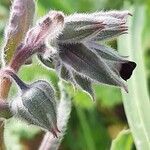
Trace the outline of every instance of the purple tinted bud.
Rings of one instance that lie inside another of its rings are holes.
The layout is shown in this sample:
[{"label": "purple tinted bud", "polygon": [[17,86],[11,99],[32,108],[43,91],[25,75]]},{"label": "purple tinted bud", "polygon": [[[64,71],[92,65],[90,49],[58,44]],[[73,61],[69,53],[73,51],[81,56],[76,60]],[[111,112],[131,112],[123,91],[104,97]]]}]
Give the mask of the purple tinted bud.
[{"label": "purple tinted bud", "polygon": [[8,25],[5,31],[5,40],[4,49],[4,53],[7,54],[4,59],[6,64],[7,63],[8,63],[12,57],[15,51],[18,46],[22,41],[24,38],[26,34],[26,33],[32,24],[35,11],[35,5],[34,0],[13,0],[12,5],[9,21]]},{"label": "purple tinted bud", "polygon": [[26,46],[31,47],[34,49],[43,44],[48,40],[56,38],[61,32],[63,28],[64,20],[64,18],[63,13],[55,11],[50,11],[47,15],[42,18],[37,24],[37,25],[30,30],[29,31],[26,36],[26,38],[24,42]]}]

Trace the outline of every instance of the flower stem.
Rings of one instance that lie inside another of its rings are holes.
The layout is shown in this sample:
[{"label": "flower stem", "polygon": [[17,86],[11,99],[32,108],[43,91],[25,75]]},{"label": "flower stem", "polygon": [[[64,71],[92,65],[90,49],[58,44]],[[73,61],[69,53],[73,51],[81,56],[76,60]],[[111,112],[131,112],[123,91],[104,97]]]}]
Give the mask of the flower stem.
[{"label": "flower stem", "polygon": [[[42,46],[38,48],[33,51],[32,49],[28,47],[23,47],[22,45],[20,46],[19,46],[16,52],[16,53],[13,58],[10,62],[8,66],[11,68],[17,73],[22,65],[26,62],[26,60],[32,56],[32,55],[41,50],[45,47],[44,46],[43,44]],[[11,81],[7,78],[6,79],[5,75],[1,75],[0,78],[0,102],[2,98],[3,99],[7,99],[8,95],[11,85]],[[4,145],[4,137],[3,139],[4,133],[4,121],[2,121],[4,120],[0,121],[0,150],[4,150],[6,149]]]},{"label": "flower stem", "polygon": [[13,71],[9,70],[4,70],[4,72],[13,78],[22,91],[24,91],[28,89],[30,87],[20,79]]},{"label": "flower stem", "polygon": [[[6,99],[8,97],[8,93],[11,85],[11,83],[9,79],[5,78],[2,76],[0,76],[0,84],[1,82],[0,89],[0,101],[2,99]],[[5,150],[6,149],[4,143],[4,137],[3,139],[4,135],[4,121],[2,120],[0,120],[0,150]]]}]

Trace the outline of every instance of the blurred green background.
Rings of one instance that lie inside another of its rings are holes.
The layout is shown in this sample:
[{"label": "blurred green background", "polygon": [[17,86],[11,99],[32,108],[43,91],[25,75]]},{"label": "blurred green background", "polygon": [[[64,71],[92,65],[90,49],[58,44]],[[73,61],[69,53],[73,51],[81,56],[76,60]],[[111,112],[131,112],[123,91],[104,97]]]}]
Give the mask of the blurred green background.
[{"label": "blurred green background", "polygon": [[[73,97],[72,103],[73,103],[72,111],[68,126],[67,132],[61,145],[59,150],[106,150],[110,149],[111,143],[113,139],[117,136],[119,132],[123,130],[128,128],[128,125],[122,102],[122,98],[120,89],[112,87],[101,85],[93,85],[96,95],[96,102],[93,103],[88,95],[79,90],[73,91],[73,89],[70,89],[70,93]],[[142,24],[143,30],[141,37],[142,41],[142,48],[144,61],[145,65],[148,84],[150,86],[150,0],[37,0],[37,14],[35,20],[41,16],[45,14],[51,9],[60,10],[68,14],[79,12],[91,12],[103,10],[115,10],[113,9],[121,10],[126,8],[131,9],[135,7],[143,7],[145,12],[143,16],[144,20]],[[5,136],[8,150],[36,150],[43,136],[43,132],[37,128],[28,126],[21,122],[17,121],[11,118],[8,122],[7,120]],[[52,83],[57,90],[58,86],[58,79],[54,71],[45,69],[37,59],[38,58],[34,58],[33,64],[29,66],[25,66],[20,70],[19,74],[21,78],[25,81],[30,82],[40,78],[46,79],[52,82]],[[4,28],[7,24],[9,13],[9,8],[11,4],[10,0],[0,0],[0,36],[1,48],[3,43]],[[126,150],[135,149],[132,138],[130,135],[122,144],[122,148],[117,149],[120,150],[124,149]],[[14,84],[11,90],[10,95],[14,97],[17,90]],[[117,41],[115,40],[110,43],[113,47],[117,48]],[[68,87],[71,85],[65,85]]]}]

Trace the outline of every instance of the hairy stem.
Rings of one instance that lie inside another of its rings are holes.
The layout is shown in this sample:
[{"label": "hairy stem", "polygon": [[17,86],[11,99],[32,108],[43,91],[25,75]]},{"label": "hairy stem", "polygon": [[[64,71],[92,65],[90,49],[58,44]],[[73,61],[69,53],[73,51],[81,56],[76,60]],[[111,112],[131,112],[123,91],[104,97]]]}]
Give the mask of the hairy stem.
[{"label": "hairy stem", "polygon": [[41,52],[45,47],[45,45],[42,45],[35,49],[30,48],[32,47],[27,47],[23,45],[19,46],[16,52],[16,53],[11,61],[9,65],[11,69],[12,68],[16,73],[24,63],[33,55],[38,52]]},{"label": "hairy stem", "polygon": [[[20,46],[19,46],[16,52],[16,53],[13,58],[10,62],[8,66],[13,69],[16,73],[18,72],[20,68],[26,61],[29,58],[34,54],[39,51],[43,48],[44,48],[44,45],[43,45],[40,47],[34,50],[32,50],[32,49],[28,47],[23,47],[22,45]],[[6,79],[5,75],[1,75],[0,78],[0,102],[2,98],[3,99],[7,99],[8,95],[11,85],[11,81],[7,78]],[[5,150],[4,141],[4,137],[3,139],[4,133],[4,120],[0,120],[0,150]],[[1,112],[1,107],[0,110]]]},{"label": "hairy stem", "polygon": [[4,137],[4,121],[2,120],[0,120],[0,150],[5,150],[4,140],[3,135]]},{"label": "hairy stem", "polygon": [[[11,11],[9,19],[9,22],[5,32],[7,36],[6,37],[5,45],[4,50],[5,57],[2,58],[5,59],[5,64],[9,64],[9,63],[13,56],[17,46],[22,41],[25,36],[25,34],[28,30],[33,21],[35,9],[35,4],[34,0],[22,0],[24,1],[18,0],[13,0],[12,5]],[[11,84],[11,81],[3,76],[2,74],[0,77],[0,101],[1,103],[1,99],[7,99]],[[4,122],[2,121],[0,121],[0,150],[5,150],[4,143],[3,132],[4,134]],[[15,69],[19,70],[19,66]],[[1,109],[0,107],[0,111],[2,111]]]},{"label": "hairy stem", "polygon": [[30,87],[20,79],[16,74],[9,70],[4,70],[4,72],[13,78],[18,85],[22,91],[24,91],[28,89]]},{"label": "hairy stem", "polygon": [[[1,118],[4,118],[2,117],[7,118],[8,116],[8,118],[12,115],[9,113],[8,115],[9,109],[8,104],[2,100],[0,100],[0,114]],[[1,130],[0,135],[0,150],[5,150],[4,140],[3,136],[4,130],[4,121],[5,120],[1,119],[0,119],[0,132]]]},{"label": "hairy stem", "polygon": [[[1,83],[0,88],[0,102],[1,100],[2,99],[7,99],[9,90],[10,88],[11,83],[10,80],[2,76],[0,76],[0,85]],[[5,150],[4,140],[3,135],[4,137],[4,120],[0,120],[0,150]],[[1,107],[0,110],[1,112]]]}]

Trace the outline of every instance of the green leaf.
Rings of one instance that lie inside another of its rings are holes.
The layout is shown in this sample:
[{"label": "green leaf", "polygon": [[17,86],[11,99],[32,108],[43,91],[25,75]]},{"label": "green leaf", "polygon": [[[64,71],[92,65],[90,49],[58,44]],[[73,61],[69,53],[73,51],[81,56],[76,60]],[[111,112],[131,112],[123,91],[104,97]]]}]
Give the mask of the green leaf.
[{"label": "green leaf", "polygon": [[136,6],[134,10],[133,16],[129,23],[129,28],[130,26],[129,33],[131,33],[127,36],[119,39],[118,42],[119,51],[124,53],[126,55],[130,56],[130,59],[135,61],[137,63],[137,67],[132,77],[128,82],[128,85],[129,93],[124,93],[126,92],[122,91],[124,107],[130,128],[133,135],[134,141],[137,148],[138,149],[146,150],[150,149],[150,116],[149,118],[150,110],[150,104],[147,85],[144,62],[143,54],[143,50],[141,44],[141,38],[143,27],[144,17],[145,8],[142,6]]},{"label": "green leaf", "polygon": [[131,133],[129,130],[125,130],[121,131],[117,137],[112,141],[111,150],[131,150],[133,145],[133,141]]},{"label": "green leaf", "polygon": [[150,35],[150,18],[149,20],[150,16],[150,1],[149,4],[146,5],[145,13],[144,28],[143,32],[142,45],[144,48],[150,48],[150,37],[149,39]]},{"label": "green leaf", "polygon": [[88,124],[87,122],[86,124],[86,119],[85,114],[82,110],[82,109],[77,108],[76,110],[80,121],[81,127],[82,125],[83,135],[84,136],[88,149],[95,150],[96,150],[96,149],[93,138],[92,137],[92,133]]}]

